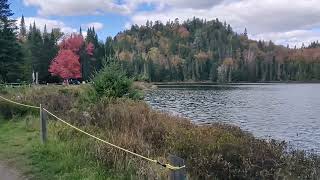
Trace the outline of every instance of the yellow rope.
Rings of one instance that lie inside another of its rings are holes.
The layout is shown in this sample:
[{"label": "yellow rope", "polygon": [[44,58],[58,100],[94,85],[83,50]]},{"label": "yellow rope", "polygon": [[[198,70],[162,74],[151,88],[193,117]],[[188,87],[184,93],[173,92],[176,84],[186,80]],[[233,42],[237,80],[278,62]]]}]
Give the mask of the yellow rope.
[{"label": "yellow rope", "polygon": [[[171,164],[164,164],[160,162],[157,160],[151,159],[149,158],[133,152],[118,146],[106,141],[91,134],[90,134],[87,132],[78,128],[58,117],[46,109],[44,108],[42,108],[42,109],[55,118],[65,124],[77,130],[78,131],[83,133],[93,138],[111,146],[115,148],[119,149],[128,153],[146,160],[151,162],[156,163],[162,166],[171,170],[179,170],[185,168],[185,166],[178,167],[170,165]],[[8,102],[18,105],[22,106],[36,109],[40,109],[40,107],[29,105],[24,104],[16,102],[0,96],[0,98]]]},{"label": "yellow rope", "polygon": [[0,97],[0,98],[8,102],[18,105],[22,106],[36,109],[40,109],[40,107],[29,105],[24,104],[16,102],[13,101],[8,99],[1,96]]},{"label": "yellow rope", "polygon": [[80,129],[65,121],[55,115],[46,109],[44,108],[42,109],[52,116],[65,124],[93,138],[111,146],[126,152],[128,153],[136,156],[151,162],[159,164],[169,169],[174,170],[179,170],[185,168],[185,166],[177,167],[173,166],[169,164],[163,164],[156,160],[152,159],[149,158],[133,152],[118,146],[106,141],[91,134],[85,131]]}]

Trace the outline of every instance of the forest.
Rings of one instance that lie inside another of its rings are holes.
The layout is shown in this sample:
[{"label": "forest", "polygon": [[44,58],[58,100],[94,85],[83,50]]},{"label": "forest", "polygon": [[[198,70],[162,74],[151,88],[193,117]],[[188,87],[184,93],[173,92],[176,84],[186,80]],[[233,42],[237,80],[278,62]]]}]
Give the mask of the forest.
[{"label": "forest", "polygon": [[218,19],[210,21],[194,18],[180,24],[178,18],[174,21],[168,22],[165,25],[158,21],[154,22],[147,22],[145,26],[132,26],[130,30],[119,33],[112,42],[112,50],[119,61],[121,62],[131,75],[135,76],[139,75],[146,79],[153,81],[202,81],[225,82],[239,82],[243,81],[252,82],[281,81],[296,81],[319,80],[320,76],[320,48],[318,40],[312,43],[307,47],[292,48],[276,45],[272,42],[250,40],[246,28],[242,34],[238,34],[233,31],[230,25],[225,22],[220,22]]},{"label": "forest", "polygon": [[282,81],[311,81],[320,80],[320,43],[316,41],[307,46],[290,48],[281,45],[277,45],[270,41],[258,41],[249,39],[247,30],[240,34],[235,32],[230,25],[217,19],[208,21],[203,19],[193,18],[180,23],[178,19],[164,23],[157,21],[147,21],[145,25],[134,25],[129,29],[119,33],[114,37],[109,37],[104,41],[99,39],[94,27],[87,28],[85,37],[80,26],[79,33],[65,34],[59,28],[55,28],[48,32],[47,28],[39,29],[36,22],[26,26],[23,15],[19,23],[11,18],[13,14],[9,10],[1,12],[0,35],[0,82],[31,82],[33,72],[39,73],[39,83],[60,82],[67,79],[76,79],[84,81],[90,81],[93,74],[101,68],[107,61],[117,61],[126,71],[128,75],[136,80],[155,82],[162,82],[203,81],[224,83],[231,82],[259,82]]}]

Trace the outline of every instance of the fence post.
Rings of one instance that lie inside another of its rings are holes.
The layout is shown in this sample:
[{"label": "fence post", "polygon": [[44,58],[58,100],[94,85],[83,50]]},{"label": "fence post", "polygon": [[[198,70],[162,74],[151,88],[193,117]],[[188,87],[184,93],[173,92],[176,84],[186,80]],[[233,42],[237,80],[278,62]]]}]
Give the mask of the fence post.
[{"label": "fence post", "polygon": [[[169,178],[171,180],[187,180],[186,173],[186,168],[182,168],[184,169],[176,170],[171,170]],[[184,166],[185,164],[184,159],[181,158],[170,154],[169,157],[169,158],[171,165],[176,166]]]},{"label": "fence post", "polygon": [[41,103],[40,106],[40,135],[41,143],[44,144],[46,143],[47,139],[47,114],[43,109]]}]

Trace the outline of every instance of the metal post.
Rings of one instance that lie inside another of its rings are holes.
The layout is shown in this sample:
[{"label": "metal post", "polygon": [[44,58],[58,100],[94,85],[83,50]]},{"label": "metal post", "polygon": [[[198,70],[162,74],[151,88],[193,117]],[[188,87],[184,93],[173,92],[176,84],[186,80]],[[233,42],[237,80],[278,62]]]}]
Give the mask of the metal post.
[{"label": "metal post", "polygon": [[41,143],[44,144],[46,143],[47,139],[47,114],[43,109],[41,103],[40,106],[40,133]]},{"label": "metal post", "polygon": [[[169,178],[171,180],[187,180],[186,172],[186,168],[184,168],[180,170],[171,170]],[[184,166],[185,164],[184,159],[181,158],[170,154],[169,157],[169,158],[171,165],[178,166]]]}]

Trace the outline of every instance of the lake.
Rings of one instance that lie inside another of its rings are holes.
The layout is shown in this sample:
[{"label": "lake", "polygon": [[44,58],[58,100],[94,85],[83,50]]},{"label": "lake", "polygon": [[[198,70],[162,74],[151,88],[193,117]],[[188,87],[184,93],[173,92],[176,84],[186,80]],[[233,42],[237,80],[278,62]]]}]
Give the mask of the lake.
[{"label": "lake", "polygon": [[320,152],[320,84],[243,84],[241,85],[225,85],[221,86],[217,85],[203,87],[196,85],[191,87],[171,86],[165,86],[147,93],[145,99],[154,109],[172,113],[181,116],[190,118],[195,124],[209,124],[213,122],[219,122],[236,125],[260,138],[283,140],[289,143],[292,147],[311,151]]}]

